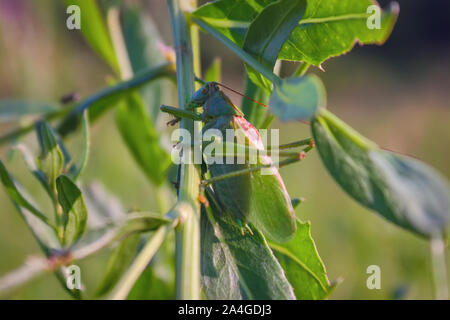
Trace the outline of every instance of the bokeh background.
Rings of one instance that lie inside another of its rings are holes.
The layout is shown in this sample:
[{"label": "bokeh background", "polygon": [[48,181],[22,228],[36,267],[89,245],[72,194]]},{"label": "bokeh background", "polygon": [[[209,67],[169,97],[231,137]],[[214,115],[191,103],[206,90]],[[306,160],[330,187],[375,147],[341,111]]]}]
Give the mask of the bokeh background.
[{"label": "bokeh background", "polygon": [[[329,109],[363,134],[384,147],[421,158],[450,179],[450,2],[441,0],[400,0],[400,16],[392,36],[384,46],[357,47],[347,55],[327,61],[324,65],[325,72],[314,70],[323,80],[327,89]],[[303,163],[281,169],[291,196],[307,198],[296,210],[298,217],[312,222],[312,234],[331,280],[341,277],[345,280],[337,287],[330,299],[432,299],[433,291],[428,242],[392,225],[355,203],[332,180],[321,163],[316,152],[312,152]],[[0,98],[19,98],[40,101],[56,101],[64,94],[75,91],[85,97],[104,87],[110,71],[83,40],[80,34],[65,27],[66,8],[57,0],[0,0]],[[125,147],[116,128],[113,109],[93,126],[91,154],[88,166],[82,177],[83,183],[100,182],[106,190],[120,199],[125,209],[136,208],[156,210],[155,193],[151,185],[142,174]],[[1,187],[0,192],[0,275],[20,266],[29,255],[40,254],[38,247]],[[243,92],[243,64],[229,51],[213,38],[202,33],[202,64],[205,69],[218,55],[223,59],[223,83]],[[13,294],[12,299],[64,299],[68,297],[51,274],[33,281]],[[0,146],[0,157],[15,175],[46,208],[50,206],[38,185],[27,171],[20,157],[10,152],[9,146]],[[153,17],[164,41],[169,45],[172,41],[167,9],[164,1],[158,0],[126,1],[138,5]],[[89,289],[99,281],[110,251],[106,251],[81,263],[83,281]],[[280,127],[282,143],[309,137],[309,128],[303,125],[274,122],[274,127]],[[369,290],[366,286],[366,267],[374,264],[381,267],[381,290]],[[37,153],[37,143],[33,133],[22,141]],[[70,137],[67,144],[76,154],[80,147],[76,137]],[[0,123],[0,134],[14,127],[15,123]],[[175,91],[172,85],[167,98],[169,103],[174,103]],[[283,64],[282,73],[292,72],[293,65]],[[235,103],[240,104],[240,97],[232,96]],[[380,1],[382,7],[390,1]]]}]

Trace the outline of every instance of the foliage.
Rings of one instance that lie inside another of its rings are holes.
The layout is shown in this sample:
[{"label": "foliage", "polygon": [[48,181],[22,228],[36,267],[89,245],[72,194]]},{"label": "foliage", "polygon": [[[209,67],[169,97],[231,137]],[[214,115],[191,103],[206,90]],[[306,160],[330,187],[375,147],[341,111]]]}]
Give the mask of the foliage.
[{"label": "foliage", "polygon": [[[399,226],[429,238],[443,237],[449,221],[449,191],[447,181],[426,165],[414,159],[385,151],[358,133],[327,110],[325,88],[318,76],[306,73],[310,65],[320,67],[327,59],[347,53],[356,44],[382,44],[389,38],[399,12],[396,2],[382,12],[380,29],[369,29],[365,22],[371,17],[366,8],[376,3],[371,0],[278,0],[221,0],[208,3],[192,12],[185,10],[183,1],[168,0],[177,58],[175,63],[153,44],[161,39],[149,17],[130,5],[114,5],[102,9],[94,0],[65,1],[82,8],[83,37],[111,69],[112,79],[105,88],[78,103],[62,108],[58,104],[10,100],[0,101],[0,121],[38,117],[32,125],[21,127],[0,138],[0,142],[14,141],[35,128],[41,151],[36,161],[24,145],[18,145],[29,168],[53,203],[53,215],[41,211],[0,160],[0,179],[9,195],[49,260],[54,262],[53,270],[65,288],[63,268],[71,261],[87,257],[103,249],[116,245],[105,268],[105,273],[96,290],[95,296],[122,299],[128,296],[134,299],[149,298],[149,286],[155,286],[164,298],[173,296],[173,282],[159,277],[154,266],[170,257],[168,265],[173,266],[173,254],[160,247],[164,240],[176,242],[176,298],[200,298],[200,288],[208,299],[325,299],[333,289],[310,232],[310,223],[290,219],[290,202],[273,208],[273,198],[286,200],[285,190],[274,190],[276,176],[264,179],[255,174],[256,187],[248,191],[254,211],[250,219],[252,234],[242,235],[242,230],[222,212],[214,194],[208,193],[209,206],[199,204],[202,168],[183,164],[178,171],[178,200],[169,212],[129,214],[97,228],[90,227],[88,217],[93,215],[83,196],[85,186],[79,179],[88,160],[89,139],[89,118],[93,121],[104,115],[106,110],[115,107],[117,128],[130,153],[161,199],[170,204],[167,185],[171,183],[169,153],[161,142],[169,133],[159,131],[157,119],[166,87],[156,80],[167,78],[173,80],[176,72],[180,108],[186,108],[195,88],[194,77],[201,77],[198,35],[199,28],[211,34],[240,58],[246,67],[246,96],[270,105],[269,111],[259,108],[250,100],[243,100],[242,108],[246,118],[258,128],[269,128],[273,120],[310,122],[313,137],[322,161],[334,179],[352,198]],[[74,161],[64,143],[65,138],[82,124],[82,153],[80,162]],[[282,60],[301,62],[299,70],[289,78],[281,78],[273,72],[276,62]],[[205,74],[205,81],[221,81],[221,62],[217,59]],[[200,122],[183,118],[180,125],[193,133],[201,131]],[[105,22],[106,10],[122,10],[122,20]],[[75,299],[81,297],[80,291],[68,289]],[[303,145],[308,152],[314,145],[308,139]],[[131,75],[125,76],[126,65],[131,66]],[[175,227],[175,241],[170,235]],[[123,36],[124,43],[117,42]]]}]

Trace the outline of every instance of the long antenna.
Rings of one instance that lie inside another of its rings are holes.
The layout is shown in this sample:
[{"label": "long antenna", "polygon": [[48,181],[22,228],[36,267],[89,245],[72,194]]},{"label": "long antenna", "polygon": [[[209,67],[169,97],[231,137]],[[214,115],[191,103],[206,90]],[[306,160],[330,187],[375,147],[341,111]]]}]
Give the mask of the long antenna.
[{"label": "long antenna", "polygon": [[216,83],[221,86],[235,93],[240,95],[245,98],[251,100],[251,101],[260,105],[264,107],[268,108],[268,105],[262,103],[247,96],[243,94],[238,91],[231,88],[221,83],[215,82]]},{"label": "long antenna", "polygon": [[[217,84],[235,93],[240,95],[245,98],[251,100],[251,101],[260,105],[264,107],[268,108],[269,106],[251,98],[243,94],[238,91],[231,88],[221,83],[217,82],[214,82]],[[310,125],[310,123],[309,122],[304,120],[300,120],[301,123],[308,125]]]}]

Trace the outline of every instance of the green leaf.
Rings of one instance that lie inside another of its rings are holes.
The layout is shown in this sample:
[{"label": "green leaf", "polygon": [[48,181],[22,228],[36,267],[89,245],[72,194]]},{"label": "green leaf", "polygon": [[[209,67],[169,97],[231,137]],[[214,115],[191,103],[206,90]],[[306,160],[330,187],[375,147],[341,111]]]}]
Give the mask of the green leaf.
[{"label": "green leaf", "polygon": [[266,6],[276,1],[274,0],[250,0],[246,1],[238,0],[220,0],[218,1],[210,2],[198,8],[193,14],[194,17],[200,18],[204,21],[218,30],[242,48],[244,41],[247,30],[250,24]]},{"label": "green leaf", "polygon": [[89,120],[89,116],[87,110],[85,110],[82,119],[82,126],[83,146],[82,155],[79,164],[73,164],[70,169],[68,175],[71,179],[71,180],[75,182],[81,174],[87,164],[88,159],[89,157],[90,139]]},{"label": "green leaf", "polygon": [[215,58],[205,73],[204,80],[208,82],[221,82],[221,74],[222,60],[219,58]]},{"label": "green leaf", "polygon": [[68,114],[59,126],[58,131],[60,135],[64,136],[75,130],[78,126],[85,110],[89,109],[89,119],[93,121],[110,108],[117,105],[119,101],[126,97],[133,92],[149,82],[164,77],[170,77],[174,75],[174,71],[170,63],[165,63],[149,70],[143,71],[133,77],[132,79],[109,86],[87,98],[75,106]]},{"label": "green leaf", "polygon": [[13,179],[9,173],[1,160],[0,161],[0,178],[10,198],[18,205],[28,210],[45,223],[50,225],[47,217],[43,214],[34,206],[23,196],[14,182]]},{"label": "green leaf", "polygon": [[143,271],[139,278],[134,285],[127,298],[129,300],[175,300],[174,286],[167,283],[162,278],[157,276],[153,269],[153,264],[151,264]]},{"label": "green leaf", "polygon": [[[363,44],[381,44],[385,42],[391,33],[399,12],[399,5],[394,1],[388,10],[384,11],[381,16],[380,29],[369,29],[366,22],[372,13],[367,13],[369,6],[377,4],[374,0],[326,0],[308,0],[305,14],[282,47],[277,58],[282,60],[303,61],[318,66],[330,57],[339,56],[351,50],[356,42]],[[243,48],[245,34],[255,17],[275,0],[261,1],[219,0],[205,5],[199,8],[193,13],[194,17],[201,19],[238,45]]]},{"label": "green leaf", "polygon": [[63,210],[63,217],[64,235],[63,239],[66,246],[69,246],[75,243],[83,234],[86,228],[88,213],[83,198],[82,194],[78,187],[70,179],[70,178],[64,175],[60,175],[56,180],[56,184],[58,195],[58,200]]},{"label": "green leaf", "polygon": [[361,44],[382,44],[387,40],[391,33],[397,19],[399,11],[399,7],[397,3],[393,2],[388,10],[382,13],[381,18],[380,29],[369,29],[367,24],[371,13],[367,13],[369,7],[377,3],[372,0],[329,0],[325,2],[318,0],[309,0],[307,10],[298,27],[294,30],[289,39],[283,46],[278,58],[285,60],[303,61],[318,66],[323,62],[329,58],[341,55],[351,50],[357,41]]},{"label": "green leaf", "polygon": [[149,179],[157,185],[161,185],[165,181],[166,171],[170,164],[170,155],[159,145],[159,135],[145,110],[141,98],[138,94],[131,94],[126,100],[126,102],[120,106],[117,112],[117,124],[122,137],[136,161]]},{"label": "green leaf", "polygon": [[19,213],[26,223],[39,246],[46,256],[49,257],[53,254],[55,250],[61,249],[61,245],[58,238],[57,233],[54,227],[45,222],[34,214],[34,213],[14,202],[14,204]]},{"label": "green leaf", "polygon": [[117,283],[120,279],[123,274],[127,269],[131,263],[137,251],[140,237],[140,234],[135,234],[123,240],[113,251],[107,263],[106,269],[103,274],[103,276],[96,290],[95,296],[99,297],[104,295],[108,293]]},{"label": "green leaf", "polygon": [[324,109],[312,123],[312,130],[316,144],[322,160],[330,173],[342,188],[352,197],[363,205],[377,212],[390,221],[397,225],[427,237],[442,236],[450,220],[449,205],[449,189],[448,182],[434,170],[418,160],[382,150],[372,142],[363,137],[336,117]]},{"label": "green leaf", "polygon": [[250,54],[245,51],[240,47],[225,36],[219,31],[207,23],[203,19],[199,19],[194,17],[192,20],[203,29],[221,42],[246,63],[259,72],[273,83],[277,83],[280,79],[270,70],[263,65],[256,59]]},{"label": "green leaf", "polygon": [[107,29],[105,22],[96,0],[66,0],[67,6],[74,5],[79,6],[81,15],[81,30],[86,40],[96,52],[113,70],[118,71],[119,69],[117,60],[110,36]]},{"label": "green leaf", "polygon": [[[246,63],[259,72],[273,83],[275,87],[270,100],[271,110],[273,114],[277,115],[283,120],[309,120],[315,113],[318,108],[325,104],[325,91],[322,83],[316,76],[310,75],[300,78],[281,79],[259,62],[252,56],[232,42],[222,34],[206,23],[202,20],[193,18],[193,21],[224,44]],[[262,127],[268,127],[273,119],[269,118],[264,121]]]},{"label": "green leaf", "polygon": [[[265,7],[251,24],[248,29],[243,45],[243,49],[254,56],[260,63],[272,71],[283,43],[289,38],[291,33],[298,24],[299,20],[303,17],[306,9],[306,0],[280,0]],[[261,75],[251,67],[247,65],[247,70],[249,78],[269,94],[272,90],[272,83]]]},{"label": "green leaf", "polygon": [[23,196],[24,191],[19,190],[19,187],[14,183],[13,179],[5,167],[2,161],[0,159],[0,179],[5,188],[7,193],[16,207],[19,213],[25,221],[33,234],[38,243],[48,257],[51,253],[51,249],[56,249],[60,247],[57,235],[54,228],[49,221],[47,217],[43,214]]},{"label": "green leaf", "polygon": [[297,299],[302,300],[311,300],[324,299],[329,293],[331,289],[326,273],[326,271],[310,233],[310,222],[305,222],[297,221],[297,231],[295,236],[290,242],[282,244],[269,243],[277,258],[284,270],[287,278],[293,287]]},{"label": "green leaf", "polygon": [[27,167],[31,172],[44,188],[51,198],[52,194],[52,191],[51,191],[47,177],[43,171],[41,171],[36,162],[33,155],[26,145],[22,144],[18,144],[16,148],[18,149],[21,154],[24,161]]},{"label": "green leaf", "polygon": [[271,113],[278,117],[283,121],[296,120],[308,120],[312,118],[320,107],[325,107],[326,101],[326,96],[325,89],[321,80],[316,75],[306,75],[308,76],[283,79],[280,83],[276,84],[269,101],[269,104]]},{"label": "green leaf", "polygon": [[19,120],[26,117],[36,116],[40,116],[60,111],[59,107],[53,104],[44,102],[39,102],[16,100],[0,100],[0,123],[10,121]]},{"label": "green leaf", "polygon": [[[122,12],[122,23],[124,38],[130,62],[132,67],[133,73],[138,73],[144,70],[155,67],[166,62],[165,58],[159,47],[162,42],[161,37],[155,24],[150,16],[145,13],[143,9],[139,7],[133,8],[126,6]],[[163,103],[165,84],[159,81],[150,84],[140,89],[141,96],[149,110],[151,120],[155,123],[160,115],[159,106]]]},{"label": "green leaf", "polygon": [[293,291],[280,265],[273,254],[263,236],[257,229],[253,228],[253,235],[248,234],[242,235],[240,229],[225,215],[210,201],[211,205],[208,216],[203,212],[201,220],[201,235],[202,283],[203,289],[208,299],[218,299],[222,300],[235,299],[296,299]]},{"label": "green leaf", "polygon": [[123,225],[118,233],[118,238],[122,238],[134,233],[139,233],[158,230],[157,229],[165,224],[172,222],[172,220],[160,216],[159,214],[146,212],[137,212],[128,214],[127,219],[124,225]]},{"label": "green leaf", "polygon": [[41,150],[41,153],[38,160],[38,164],[40,168],[45,174],[47,176],[48,180],[51,190],[54,190],[56,178],[62,173],[64,167],[65,159],[64,155],[61,149],[57,139],[53,130],[48,123],[44,122],[39,122],[36,129],[37,135]]}]

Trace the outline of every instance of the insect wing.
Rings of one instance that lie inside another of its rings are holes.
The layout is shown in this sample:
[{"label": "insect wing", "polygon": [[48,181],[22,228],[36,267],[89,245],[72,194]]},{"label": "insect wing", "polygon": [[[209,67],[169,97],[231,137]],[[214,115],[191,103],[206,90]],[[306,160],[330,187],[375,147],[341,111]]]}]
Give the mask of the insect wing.
[{"label": "insect wing", "polygon": [[[296,230],[296,224],[294,212],[289,195],[277,168],[271,168],[272,174],[262,174],[260,171],[250,172],[250,193],[251,197],[250,204],[249,221],[259,229],[270,239],[277,242],[285,242],[292,238]],[[233,125],[236,131],[242,132],[246,138],[246,142],[250,147],[261,150],[265,149],[257,129],[242,117],[236,116],[233,119]],[[268,156],[258,156],[257,163],[250,166],[256,166],[272,164],[272,159]]]}]

